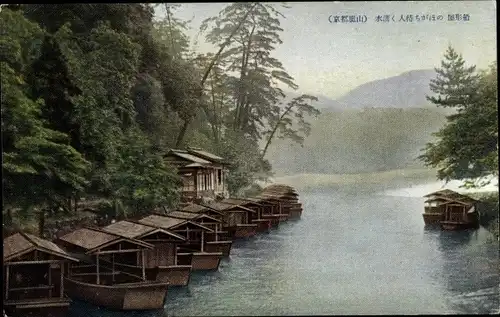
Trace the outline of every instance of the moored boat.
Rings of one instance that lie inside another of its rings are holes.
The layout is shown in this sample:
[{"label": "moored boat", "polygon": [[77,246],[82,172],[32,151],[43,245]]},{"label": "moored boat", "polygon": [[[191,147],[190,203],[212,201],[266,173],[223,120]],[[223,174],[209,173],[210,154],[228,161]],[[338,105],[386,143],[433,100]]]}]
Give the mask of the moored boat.
[{"label": "moored boat", "polygon": [[110,233],[97,228],[81,228],[59,238],[56,242],[80,260],[84,265],[69,265],[66,275],[63,271],[59,272],[65,275],[64,284],[66,291],[70,297],[86,301],[98,306],[122,310],[149,310],[162,308],[167,294],[168,283],[148,281],[146,277],[146,250],[152,250],[155,246],[142,241]]},{"label": "moored boat", "polygon": [[155,280],[159,282],[167,282],[171,286],[185,286],[189,284],[191,269],[191,264],[182,265],[178,265],[177,260],[177,247],[186,240],[184,237],[171,231],[130,221],[120,221],[102,228],[103,232],[104,231],[129,238],[137,239],[152,244],[155,248],[151,250],[146,250],[144,254],[145,258],[146,274],[148,280]]},{"label": "moored boat", "polygon": [[186,265],[191,262],[192,271],[203,270],[217,270],[223,256],[222,252],[205,252],[205,232],[214,232],[213,230],[195,222],[184,219],[174,218],[163,215],[154,214],[143,218],[138,221],[139,223],[168,230],[172,231],[184,237],[187,240],[178,247],[178,263],[181,265]]},{"label": "moored boat", "polygon": [[225,229],[229,232],[233,239],[244,238],[250,238],[256,234],[257,224],[250,223],[251,214],[256,214],[256,211],[242,206],[227,203],[216,201],[218,202],[204,203],[202,205],[212,209],[214,209],[224,214],[224,221]]},{"label": "moored boat", "polygon": [[63,275],[57,276],[54,271],[66,267],[71,263],[77,263],[79,260],[51,242],[29,234],[18,232],[4,239],[3,243],[4,291],[3,303],[5,312],[11,317],[38,316],[62,317],[67,315],[71,299],[66,296],[64,290]]}]

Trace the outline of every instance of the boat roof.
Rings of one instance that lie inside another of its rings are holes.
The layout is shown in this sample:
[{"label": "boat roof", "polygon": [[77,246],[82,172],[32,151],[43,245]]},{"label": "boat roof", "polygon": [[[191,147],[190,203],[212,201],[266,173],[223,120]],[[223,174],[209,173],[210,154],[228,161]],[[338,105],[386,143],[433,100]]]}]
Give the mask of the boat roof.
[{"label": "boat roof", "polygon": [[185,240],[185,238],[171,231],[160,228],[154,227],[147,225],[129,221],[124,220],[112,224],[102,228],[102,230],[110,233],[126,237],[131,238],[139,239],[145,236],[157,233],[162,233],[170,236],[176,239],[181,240]]},{"label": "boat roof", "polygon": [[168,212],[167,216],[177,218],[190,220],[190,219],[194,220],[202,218],[207,219],[209,219],[216,222],[222,222],[221,220],[217,219],[206,214],[200,213],[193,213],[182,211],[175,210],[177,211]]},{"label": "boat roof", "polygon": [[259,201],[246,199],[247,198],[228,198],[223,200],[222,201],[222,202],[243,206],[248,204],[252,204],[260,206],[261,204]]},{"label": "boat roof", "polygon": [[240,210],[255,213],[257,212],[253,210],[236,204],[232,204],[219,201],[215,201],[213,202],[207,203],[203,203],[203,206],[208,206],[206,207],[212,208],[219,211],[229,211],[232,209],[234,210],[235,208]]},{"label": "boat roof", "polygon": [[426,202],[441,200],[445,199],[449,201],[453,201],[462,203],[467,204],[478,202],[479,201],[469,196],[458,193],[451,190],[446,189],[438,191],[428,194],[423,197],[428,198],[429,198]]},{"label": "boat roof", "polygon": [[200,228],[206,231],[213,232],[213,230],[209,228],[195,222],[190,221],[186,219],[182,219],[165,216],[157,215],[150,215],[143,218],[138,221],[139,223],[161,228],[165,229],[169,229],[173,230],[175,228],[185,224],[190,224]]},{"label": "boat roof", "polygon": [[91,253],[99,249],[113,245],[124,241],[133,244],[146,248],[152,249],[154,246],[150,244],[133,238],[129,238],[109,232],[107,232],[97,228],[91,228],[87,227],[85,228],[81,228],[71,232],[59,238],[62,241],[80,247],[85,250],[87,254]]},{"label": "boat roof", "polygon": [[54,255],[72,261],[78,262],[78,259],[72,256],[54,243],[30,234],[19,232],[8,237],[3,240],[3,260],[6,262],[10,260],[36,250],[42,252]]}]

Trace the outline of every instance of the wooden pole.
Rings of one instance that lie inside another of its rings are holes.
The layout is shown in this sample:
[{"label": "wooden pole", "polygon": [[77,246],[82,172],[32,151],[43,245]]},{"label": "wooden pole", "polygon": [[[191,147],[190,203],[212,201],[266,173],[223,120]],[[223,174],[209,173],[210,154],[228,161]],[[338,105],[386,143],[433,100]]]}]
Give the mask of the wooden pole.
[{"label": "wooden pole", "polygon": [[204,252],[204,232],[205,234],[204,230],[202,230],[201,235],[201,252]]},{"label": "wooden pole", "polygon": [[112,277],[112,282],[114,285],[115,279],[115,273],[114,275],[115,269],[115,265],[114,252],[112,255],[112,274],[113,272]]},{"label": "wooden pole", "polygon": [[219,224],[216,223],[215,226],[215,241],[218,241],[218,228]]},{"label": "wooden pole", "polygon": [[[48,285],[51,286],[52,286],[52,273],[51,264],[47,265],[49,266],[48,275]],[[52,297],[52,288],[49,288],[49,298]]]},{"label": "wooden pole", "polygon": [[97,254],[96,257],[96,271],[97,275],[96,280],[96,284],[99,285],[100,283],[100,270],[99,266],[100,268],[99,259],[99,254]]},{"label": "wooden pole", "polygon": [[177,244],[174,244],[174,265],[177,265]]},{"label": "wooden pole", "polygon": [[144,282],[146,280],[145,265],[145,250],[144,248],[141,252],[142,268],[142,278]]},{"label": "wooden pole", "polygon": [[6,266],[6,277],[5,281],[6,287],[5,297],[6,301],[8,299],[9,291],[9,287],[10,271],[10,266]]},{"label": "wooden pole", "polygon": [[61,261],[60,266],[60,298],[63,298],[64,296],[64,272],[65,266],[63,261]]}]

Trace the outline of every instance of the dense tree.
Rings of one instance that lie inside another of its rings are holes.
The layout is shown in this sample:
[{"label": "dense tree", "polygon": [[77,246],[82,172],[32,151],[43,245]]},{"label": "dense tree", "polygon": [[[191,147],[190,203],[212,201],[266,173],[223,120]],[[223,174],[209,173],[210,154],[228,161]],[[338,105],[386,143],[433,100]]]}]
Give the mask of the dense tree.
[{"label": "dense tree", "polygon": [[419,157],[429,166],[438,168],[438,178],[447,181],[453,179],[466,180],[466,186],[482,186],[489,183],[489,176],[498,176],[498,140],[497,77],[496,62],[487,70],[479,74],[475,74],[475,67],[466,67],[462,57],[449,48],[442,63],[443,69],[437,69],[438,79],[431,82],[431,88],[439,97],[429,98],[435,105],[442,107],[452,107],[456,109],[456,113],[448,116],[446,125],[436,133],[437,141],[426,145],[425,153]]}]

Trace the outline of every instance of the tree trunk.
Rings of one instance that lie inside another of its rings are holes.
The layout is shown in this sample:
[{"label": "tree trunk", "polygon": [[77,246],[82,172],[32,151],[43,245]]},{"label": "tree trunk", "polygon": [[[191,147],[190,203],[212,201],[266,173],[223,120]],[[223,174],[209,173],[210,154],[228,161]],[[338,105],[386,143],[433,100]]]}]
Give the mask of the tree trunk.
[{"label": "tree trunk", "polygon": [[286,108],[282,115],[279,118],[279,119],[273,129],[267,141],[261,156],[262,160],[264,158],[269,146],[271,143],[273,137],[276,132],[279,125],[286,114],[291,110],[292,106],[288,106],[290,107]]},{"label": "tree trunk", "polygon": [[[205,82],[211,70],[217,61],[220,55],[227,45],[229,45],[231,40],[244,22],[253,10],[256,7],[258,3],[254,3],[246,13],[244,17],[240,20],[238,24],[226,40],[221,46],[219,50],[216,54],[212,59],[201,81],[201,88],[203,88]],[[188,127],[195,115],[193,115],[185,120],[177,138],[176,147],[180,147],[183,141]],[[203,93],[203,89],[200,89],[200,99]]]}]

